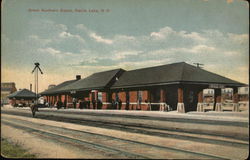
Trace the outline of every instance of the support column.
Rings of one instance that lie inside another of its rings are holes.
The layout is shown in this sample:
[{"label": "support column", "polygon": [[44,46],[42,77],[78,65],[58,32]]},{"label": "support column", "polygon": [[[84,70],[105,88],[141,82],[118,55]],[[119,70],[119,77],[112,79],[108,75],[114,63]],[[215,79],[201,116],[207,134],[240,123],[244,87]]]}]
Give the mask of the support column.
[{"label": "support column", "polygon": [[55,96],[53,97],[55,98],[54,101],[55,99],[54,104],[55,106],[55,103],[59,100],[57,98],[59,97]]},{"label": "support column", "polygon": [[221,96],[221,89],[219,88],[217,89],[215,89],[214,95],[215,101],[215,105],[214,103],[215,107],[215,111],[222,111]]},{"label": "support column", "polygon": [[51,96],[51,105],[54,106],[54,96]]},{"label": "support column", "polygon": [[92,101],[92,92],[90,92],[89,95],[89,100]]},{"label": "support column", "polygon": [[98,97],[98,91],[96,91],[95,94],[95,107],[96,105],[95,109],[99,108],[98,107],[97,105]]},{"label": "support column", "polygon": [[234,87],[236,88],[233,88],[233,111],[235,112],[239,112],[239,106],[238,102],[239,100],[238,91],[238,87]]},{"label": "support column", "polygon": [[106,105],[106,109],[113,107],[112,106],[111,102],[112,104],[112,94],[109,90],[107,93],[106,91],[106,103],[109,103]]},{"label": "support column", "polygon": [[148,110],[152,111],[150,110],[152,110],[151,105],[151,95],[150,90],[147,90],[147,96],[148,106]]},{"label": "support column", "polygon": [[165,94],[166,94],[164,89],[161,89],[160,92],[160,102],[165,102],[166,98],[165,99]]},{"label": "support column", "polygon": [[50,96],[48,96],[48,100],[47,100],[49,107],[50,105]]},{"label": "support column", "polygon": [[68,104],[67,106],[68,100],[68,96],[69,95],[65,94],[65,102],[66,100],[65,108],[68,108]]},{"label": "support column", "polygon": [[161,89],[160,92],[160,111],[164,111],[167,110],[166,97],[166,93],[165,89]]},{"label": "support column", "polygon": [[197,111],[199,112],[203,112],[204,111],[203,108],[203,89],[199,91],[198,92],[198,98]]},{"label": "support column", "polygon": [[110,103],[109,98],[110,100],[110,93],[108,92],[106,92],[106,95],[105,102]]},{"label": "support column", "polygon": [[183,101],[183,88],[181,88],[179,87],[177,91],[178,91],[178,101],[177,108],[177,112],[181,113],[185,113],[185,109]]},{"label": "support column", "polygon": [[51,97],[51,106],[53,106],[53,96],[49,96]]}]

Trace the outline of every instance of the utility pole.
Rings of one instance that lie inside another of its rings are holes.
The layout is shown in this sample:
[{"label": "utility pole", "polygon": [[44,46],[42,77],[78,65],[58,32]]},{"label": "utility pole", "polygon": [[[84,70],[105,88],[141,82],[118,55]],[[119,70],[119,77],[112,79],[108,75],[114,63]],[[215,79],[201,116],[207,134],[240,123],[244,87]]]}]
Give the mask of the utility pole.
[{"label": "utility pole", "polygon": [[205,65],[204,64],[198,63],[192,63],[195,64],[197,68],[203,68],[201,66]]},{"label": "utility pole", "polygon": [[37,62],[33,64],[35,64],[34,70],[33,68],[32,73],[36,72],[35,73],[34,75],[35,77],[35,86],[36,100],[36,104],[38,104],[38,69],[42,75],[43,73],[39,66],[40,64]]}]

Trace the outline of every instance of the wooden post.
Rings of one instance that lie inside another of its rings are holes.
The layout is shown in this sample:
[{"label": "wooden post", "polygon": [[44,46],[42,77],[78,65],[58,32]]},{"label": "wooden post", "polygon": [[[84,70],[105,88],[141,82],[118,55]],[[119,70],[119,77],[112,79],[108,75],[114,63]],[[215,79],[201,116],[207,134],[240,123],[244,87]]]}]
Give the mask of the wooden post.
[{"label": "wooden post", "polygon": [[89,95],[89,100],[92,101],[92,92],[90,92]]},{"label": "wooden post", "polygon": [[183,103],[183,89],[182,88],[178,88],[178,103]]},{"label": "wooden post", "polygon": [[48,97],[48,101],[47,99],[48,104],[50,104],[50,96],[46,96]]},{"label": "wooden post", "polygon": [[65,108],[69,108],[67,107],[68,105],[67,106],[68,100],[68,96],[69,95],[65,94],[65,98],[64,101],[66,101]]},{"label": "wooden post", "polygon": [[215,89],[215,103],[221,103],[221,89]]},{"label": "wooden post", "polygon": [[160,92],[160,102],[165,102],[166,98],[165,97],[166,92],[165,94],[165,89],[161,89]]},{"label": "wooden post", "polygon": [[239,110],[239,106],[238,101],[239,103],[238,89],[236,86],[234,89],[233,87],[233,104],[234,102],[233,107],[233,111],[237,112],[241,110]]},{"label": "wooden post", "polygon": [[97,102],[98,96],[98,91],[96,91],[95,94],[95,99]]},{"label": "wooden post", "polygon": [[98,109],[97,103],[98,99],[98,91],[96,91],[95,94],[95,104],[96,108],[94,109]]},{"label": "wooden post", "polygon": [[238,95],[238,88],[233,88],[233,101],[234,103],[238,103],[239,100]]},{"label": "wooden post", "polygon": [[203,103],[203,90],[202,90],[198,92],[198,103]]},{"label": "wooden post", "polygon": [[107,102],[111,102],[109,101],[110,97],[109,99],[110,96],[110,93],[108,92],[106,92],[106,97],[105,101]]},{"label": "wooden post", "polygon": [[145,91],[147,92],[147,96],[148,110],[152,111],[150,110],[152,110],[151,105],[151,95],[150,90]]},{"label": "wooden post", "polygon": [[198,96],[197,94],[198,98],[197,109],[198,112],[203,112],[204,111],[203,108],[203,89],[199,91],[198,92]]},{"label": "wooden post", "polygon": [[219,111],[221,111],[221,89],[219,88],[217,89],[215,89],[214,96],[214,103],[215,101],[214,106],[214,110]]},{"label": "wooden post", "polygon": [[151,101],[151,94],[150,90],[147,90],[147,100],[149,104]]},{"label": "wooden post", "polygon": [[51,96],[52,100],[51,104],[52,104],[53,107],[54,105],[55,97],[53,96]]},{"label": "wooden post", "polygon": [[179,87],[177,91],[178,93],[178,99],[177,108],[177,112],[181,113],[185,113],[185,109],[183,101],[183,88]]}]

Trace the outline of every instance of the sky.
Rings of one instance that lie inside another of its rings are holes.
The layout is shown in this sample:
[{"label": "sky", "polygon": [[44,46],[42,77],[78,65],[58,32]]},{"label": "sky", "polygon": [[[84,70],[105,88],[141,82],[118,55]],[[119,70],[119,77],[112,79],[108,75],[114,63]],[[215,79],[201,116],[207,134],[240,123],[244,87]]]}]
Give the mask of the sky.
[{"label": "sky", "polygon": [[216,73],[234,80],[248,84],[249,78],[249,3],[242,0],[2,0],[1,35],[1,82],[15,82],[17,89],[30,87],[31,82],[34,87],[34,76],[31,72],[35,62],[39,62],[44,74],[39,76],[39,92],[47,89],[49,84],[58,84],[64,81],[74,79],[77,74],[83,78],[93,73],[112,69],[121,68],[128,70],[174,63],[179,62],[185,62],[192,65],[197,62],[204,64],[203,69]]}]

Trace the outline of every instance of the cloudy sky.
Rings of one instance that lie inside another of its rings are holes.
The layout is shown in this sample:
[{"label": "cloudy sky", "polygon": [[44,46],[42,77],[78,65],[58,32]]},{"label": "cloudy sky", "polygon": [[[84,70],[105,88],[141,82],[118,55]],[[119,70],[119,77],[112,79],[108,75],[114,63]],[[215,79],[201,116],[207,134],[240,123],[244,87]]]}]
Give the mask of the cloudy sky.
[{"label": "cloudy sky", "polygon": [[34,82],[34,76],[31,72],[37,60],[45,74],[39,77],[40,85],[39,91],[43,91],[50,84],[57,84],[67,80],[74,79],[76,74],[85,77],[95,72],[119,68],[128,70],[185,61],[190,64],[198,62],[204,64],[204,69],[211,71],[241,82],[248,83],[249,49],[249,22],[248,3],[242,0],[125,0],[21,0],[4,0],[2,7],[1,66],[2,82],[15,82],[18,88],[29,88],[29,84]]}]

